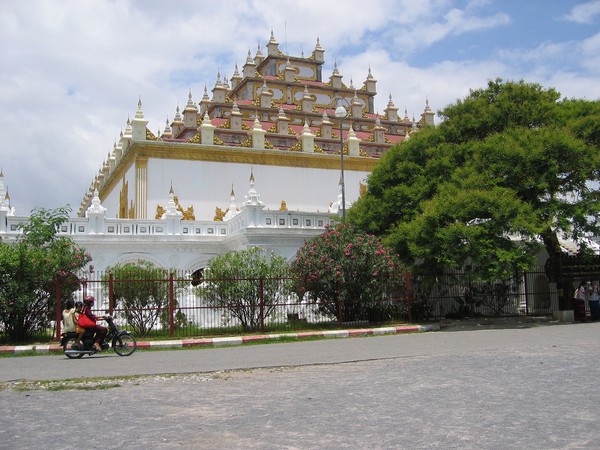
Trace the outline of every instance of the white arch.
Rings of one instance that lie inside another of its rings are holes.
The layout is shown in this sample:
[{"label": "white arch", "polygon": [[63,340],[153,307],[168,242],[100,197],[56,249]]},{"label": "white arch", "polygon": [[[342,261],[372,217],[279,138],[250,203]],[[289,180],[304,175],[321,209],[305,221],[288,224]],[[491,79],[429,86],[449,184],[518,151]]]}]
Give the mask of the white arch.
[{"label": "white arch", "polygon": [[117,256],[113,261],[107,268],[114,265],[119,264],[134,263],[140,260],[148,261],[149,262],[160,268],[169,269],[169,267],[166,267],[165,264],[153,255],[149,253],[135,252],[131,253],[128,253]]}]

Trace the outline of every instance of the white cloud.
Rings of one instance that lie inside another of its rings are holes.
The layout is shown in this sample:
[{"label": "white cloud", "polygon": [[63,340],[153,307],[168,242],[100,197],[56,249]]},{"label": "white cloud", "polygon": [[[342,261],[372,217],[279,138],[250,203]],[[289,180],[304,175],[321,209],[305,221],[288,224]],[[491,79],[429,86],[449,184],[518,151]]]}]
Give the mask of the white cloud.
[{"label": "white cloud", "polygon": [[596,16],[600,15],[600,0],[591,1],[579,4],[573,7],[568,15],[565,16],[565,19],[576,23],[587,24],[591,24],[595,22]]},{"label": "white cloud", "polygon": [[444,8],[428,9],[415,21],[402,24],[408,29],[396,35],[396,43],[412,52],[416,52],[423,48],[428,47],[450,36],[456,36],[471,32],[479,31],[508,25],[511,19],[508,14],[501,13],[485,16],[479,16],[479,6],[484,6],[488,2],[472,2],[464,9],[452,8],[448,9]]},{"label": "white cloud", "polygon": [[[236,62],[242,67],[249,49],[254,53],[259,43],[264,51],[272,29],[282,50],[294,55],[311,54],[318,36],[326,51],[325,80],[330,74],[336,59],[347,84],[352,76],[355,86],[360,88],[370,66],[378,84],[377,110],[384,112],[390,92],[402,116],[406,106],[409,116],[419,117],[428,97],[433,110],[442,108],[493,78],[525,79],[556,87],[566,96],[600,98],[599,34],[584,39],[541,42],[534,48],[508,49],[479,60],[427,60],[414,67],[405,59],[456,35],[477,40],[480,31],[508,25],[511,11],[503,2],[440,0],[370,0],[349,0],[342,2],[267,0],[231,0],[220,2],[181,0],[174,4],[156,0],[137,2],[121,0],[32,0],[6,3],[0,16],[0,100],[0,109],[5,137],[0,143],[0,162],[13,204],[22,215],[35,206],[56,207],[69,203],[76,209],[127,119],[133,115],[140,95],[144,111],[152,132],[164,127],[167,114],[172,120],[176,105],[184,106],[189,88],[198,102],[206,84],[210,92],[218,71],[230,77]],[[597,16],[593,9],[599,2],[587,2],[587,16]],[[581,10],[573,7],[571,14],[574,20]]]},{"label": "white cloud", "polygon": [[598,33],[593,36],[589,38],[584,40],[581,44],[581,62],[582,66],[588,69],[591,73],[596,75],[600,74],[600,33]]}]

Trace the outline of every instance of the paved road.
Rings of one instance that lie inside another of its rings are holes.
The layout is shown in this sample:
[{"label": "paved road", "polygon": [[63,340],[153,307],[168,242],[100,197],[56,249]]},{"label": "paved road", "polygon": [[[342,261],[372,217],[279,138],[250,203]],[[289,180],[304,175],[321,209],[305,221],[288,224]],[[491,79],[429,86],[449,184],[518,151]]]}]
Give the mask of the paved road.
[{"label": "paved road", "polygon": [[[109,356],[70,361],[61,356],[0,358],[1,380],[50,379],[171,373],[188,374],[175,377],[153,376],[137,380],[119,380],[120,387],[108,390],[0,391],[0,448],[73,448],[73,430],[66,424],[74,422],[91,434],[83,448],[224,448],[264,449],[415,448],[600,448],[600,351],[600,323],[545,326],[522,329],[444,332],[184,351],[139,352],[127,358]],[[252,370],[223,372],[236,369]]]}]

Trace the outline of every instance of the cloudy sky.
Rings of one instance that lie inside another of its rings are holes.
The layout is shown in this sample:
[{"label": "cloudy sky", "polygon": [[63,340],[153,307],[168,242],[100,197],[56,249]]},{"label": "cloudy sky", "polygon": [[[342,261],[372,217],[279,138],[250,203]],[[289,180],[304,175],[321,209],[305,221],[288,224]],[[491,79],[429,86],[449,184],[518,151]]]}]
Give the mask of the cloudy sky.
[{"label": "cloudy sky", "polygon": [[467,95],[470,89],[485,86],[489,79],[525,80],[556,88],[565,97],[600,99],[600,0],[353,0],[335,1],[313,0],[292,1],[284,0],[180,0],[176,2],[153,0],[0,0],[0,114],[4,131],[0,146],[0,165],[16,214],[27,215],[34,207],[55,208],[71,204],[74,215],[86,191],[141,98],[151,131],[162,130],[168,116],[172,120],[177,104],[185,105],[190,88],[196,102],[201,99],[205,84],[211,91],[218,72],[231,78],[235,64],[243,65],[249,48],[254,55],[258,45],[264,50],[272,29],[282,51],[294,56],[312,53],[318,36],[326,52],[323,79],[328,80],[335,60],[345,81],[361,86],[370,68],[378,83],[377,109],[382,112],[391,94],[396,106],[418,118],[428,97],[432,110],[437,110]]}]

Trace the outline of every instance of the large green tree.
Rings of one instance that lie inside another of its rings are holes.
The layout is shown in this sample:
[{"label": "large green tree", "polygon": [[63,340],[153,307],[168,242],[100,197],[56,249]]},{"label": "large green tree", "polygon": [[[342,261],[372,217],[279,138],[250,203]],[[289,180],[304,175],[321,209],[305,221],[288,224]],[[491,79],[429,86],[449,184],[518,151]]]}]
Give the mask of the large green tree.
[{"label": "large green tree", "polygon": [[467,97],[440,111],[442,122],[436,127],[426,127],[386,153],[370,177],[368,193],[350,209],[348,219],[365,230],[383,237],[409,264],[431,269],[471,266],[490,277],[505,277],[510,271],[528,266],[541,246],[545,246],[551,256],[560,255],[559,235],[581,241],[581,252],[587,249],[581,237],[598,233],[600,200],[597,183],[600,177],[600,101],[560,99],[558,91],[523,82],[506,82],[499,80],[490,81],[486,88],[472,90]]},{"label": "large green tree", "polygon": [[60,289],[62,305],[80,287],[80,280],[77,273],[91,261],[90,255],[74,243],[71,238],[59,234],[60,226],[69,219],[69,206],[52,210],[40,208],[33,211],[28,221],[20,226],[22,233],[15,243],[0,242],[0,324],[9,340],[16,342],[25,340],[37,332],[45,330],[55,315],[57,284]]}]

